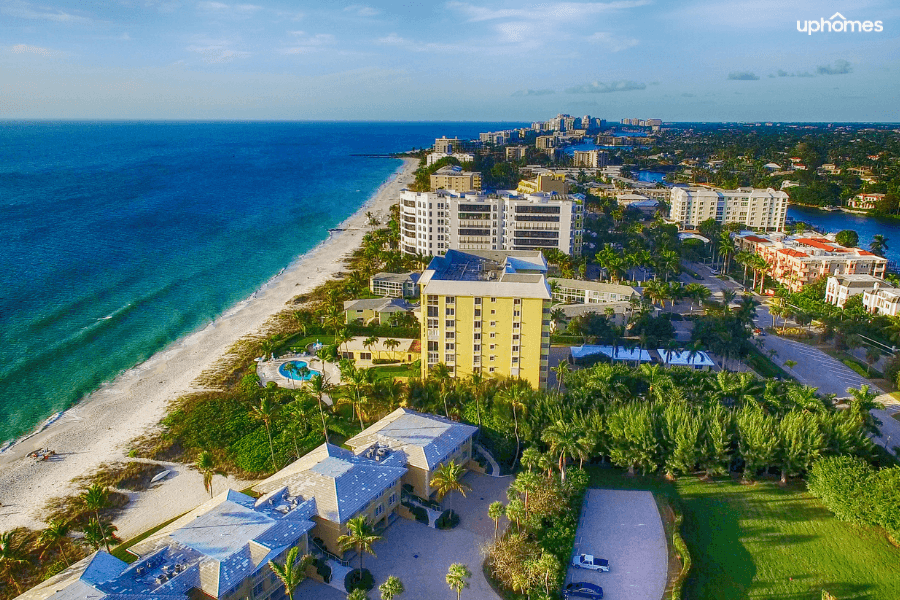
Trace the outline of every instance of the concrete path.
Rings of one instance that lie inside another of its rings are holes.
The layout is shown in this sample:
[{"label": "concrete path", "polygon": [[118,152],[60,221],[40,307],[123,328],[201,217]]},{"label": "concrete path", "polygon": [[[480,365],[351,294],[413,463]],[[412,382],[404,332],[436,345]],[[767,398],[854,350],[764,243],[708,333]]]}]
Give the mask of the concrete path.
[{"label": "concrete path", "polygon": [[490,464],[492,470],[490,476],[495,477],[501,477],[500,472],[500,468],[498,464],[493,457],[484,447],[479,444],[473,442],[473,445],[480,454],[485,457]]},{"label": "concrete path", "polygon": [[587,491],[580,521],[576,535],[574,554],[592,554],[610,561],[610,572],[604,573],[569,566],[565,582],[584,581],[600,585],[607,600],[661,600],[666,586],[668,567],[668,553],[662,521],[652,493],[648,491],[604,490],[592,489]]}]

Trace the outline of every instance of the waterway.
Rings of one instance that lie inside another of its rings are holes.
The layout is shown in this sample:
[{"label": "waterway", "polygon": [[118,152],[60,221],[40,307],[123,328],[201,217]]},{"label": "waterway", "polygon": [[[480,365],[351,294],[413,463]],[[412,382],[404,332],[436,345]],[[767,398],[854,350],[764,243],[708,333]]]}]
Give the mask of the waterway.
[{"label": "waterway", "polygon": [[885,253],[885,258],[895,263],[900,263],[900,222],[896,221],[852,214],[839,211],[832,212],[797,206],[790,206],[787,215],[797,221],[802,221],[827,232],[836,232],[848,229],[856,231],[860,237],[859,246],[867,250],[875,234],[880,234],[886,238],[888,247]]}]

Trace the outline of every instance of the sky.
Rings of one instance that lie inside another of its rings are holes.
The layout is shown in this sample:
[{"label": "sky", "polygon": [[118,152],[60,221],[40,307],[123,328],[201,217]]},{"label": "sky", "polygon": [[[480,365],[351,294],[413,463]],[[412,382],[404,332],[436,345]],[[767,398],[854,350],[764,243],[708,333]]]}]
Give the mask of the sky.
[{"label": "sky", "polygon": [[[895,0],[842,0],[835,2],[804,0],[637,0],[538,2],[528,0],[351,2],[293,0],[0,0],[0,119],[169,119],[537,121],[565,113],[617,120],[626,117],[687,121],[900,121],[900,3]],[[882,31],[831,32],[813,31],[824,21],[880,21]]]}]

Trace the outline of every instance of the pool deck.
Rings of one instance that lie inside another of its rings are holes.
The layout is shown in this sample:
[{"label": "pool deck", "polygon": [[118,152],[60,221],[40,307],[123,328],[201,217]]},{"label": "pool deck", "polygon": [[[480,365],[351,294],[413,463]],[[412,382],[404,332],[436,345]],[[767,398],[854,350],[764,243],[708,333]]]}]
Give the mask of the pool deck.
[{"label": "pool deck", "polygon": [[[257,373],[260,377],[261,385],[265,386],[268,382],[274,382],[280,387],[288,389],[300,389],[304,383],[298,380],[292,380],[278,372],[281,366],[288,361],[305,361],[310,369],[324,373],[328,382],[332,384],[339,384],[341,380],[340,370],[335,364],[323,361],[317,357],[302,353],[289,353],[267,361],[261,361],[257,363]],[[327,405],[331,405],[331,400],[326,395],[323,399]]]}]

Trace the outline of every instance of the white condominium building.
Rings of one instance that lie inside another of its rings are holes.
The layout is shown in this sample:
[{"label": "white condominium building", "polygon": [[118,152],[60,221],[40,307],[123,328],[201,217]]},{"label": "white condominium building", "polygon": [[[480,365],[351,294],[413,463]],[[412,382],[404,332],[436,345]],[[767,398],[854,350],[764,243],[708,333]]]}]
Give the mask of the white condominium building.
[{"label": "white condominium building", "polygon": [[568,195],[549,193],[519,194],[513,191],[503,191],[491,194],[473,193],[460,194],[445,190],[430,192],[414,192],[405,190],[400,193],[400,224],[401,248],[405,254],[420,254],[428,256],[442,256],[450,249],[461,250],[542,250],[554,248],[571,255],[580,255],[582,246],[584,211],[584,196],[577,194]]},{"label": "white condominium building", "polygon": [[736,190],[693,188],[673,188],[670,195],[671,201],[670,220],[683,228],[694,228],[704,221],[714,219],[720,223],[740,223],[750,228],[768,231],[783,231],[788,203],[788,196],[786,192],[770,189],[740,188]]},{"label": "white condominium building", "polygon": [[577,167],[584,167],[597,169],[607,166],[608,162],[608,153],[604,151],[594,149],[596,150],[581,151],[575,150],[573,156],[573,164]]}]

